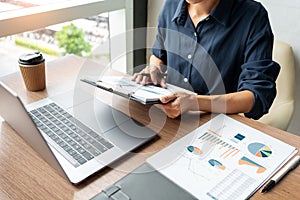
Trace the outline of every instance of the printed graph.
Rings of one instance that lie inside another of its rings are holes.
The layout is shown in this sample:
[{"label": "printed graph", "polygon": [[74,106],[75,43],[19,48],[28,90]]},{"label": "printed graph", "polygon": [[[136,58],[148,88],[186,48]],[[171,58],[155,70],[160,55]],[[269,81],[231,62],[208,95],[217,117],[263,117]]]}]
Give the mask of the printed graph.
[{"label": "printed graph", "polygon": [[223,164],[218,161],[214,159],[211,159],[208,161],[210,165],[216,168],[223,170],[227,169],[226,168]]},{"label": "printed graph", "polygon": [[200,148],[193,146],[188,146],[187,149],[188,151],[196,155],[200,155],[203,154],[203,153]]},{"label": "printed graph", "polygon": [[230,140],[236,143],[240,142],[241,141],[245,138],[245,136],[239,133],[235,135],[234,138],[233,138]]},{"label": "printed graph", "polygon": [[199,139],[202,141],[200,143],[208,142],[212,145],[217,145],[219,149],[220,152],[222,152],[220,156],[221,158],[225,159],[230,157],[234,157],[236,155],[240,152],[240,150],[228,143],[222,140],[218,134],[213,132],[213,131],[208,130],[208,131],[198,138]]},{"label": "printed graph", "polygon": [[261,165],[260,165],[257,163],[244,156],[238,161],[239,166],[240,165],[246,165],[254,167],[257,167],[257,171],[256,172],[257,174],[262,173],[266,171],[266,168]]},{"label": "printed graph", "polygon": [[252,143],[248,145],[248,148],[249,152],[258,157],[266,158],[267,157],[271,156],[272,152],[271,148],[270,148],[267,146],[261,143]]}]

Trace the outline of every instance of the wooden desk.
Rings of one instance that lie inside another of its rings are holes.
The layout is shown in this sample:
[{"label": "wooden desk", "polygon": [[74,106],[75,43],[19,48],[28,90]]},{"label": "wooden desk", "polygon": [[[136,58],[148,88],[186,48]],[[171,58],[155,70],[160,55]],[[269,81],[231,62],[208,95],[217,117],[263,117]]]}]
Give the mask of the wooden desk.
[{"label": "wooden desk", "polygon": [[[73,185],[59,175],[43,160],[39,156],[33,149],[24,142],[6,122],[1,122],[0,129],[0,199],[62,199],[66,200],[71,199],[89,199],[106,187],[119,179],[143,162],[146,158],[167,145],[210,119],[213,116],[209,114],[199,114],[193,114],[184,115],[181,119],[165,119],[162,127],[152,127],[159,130],[159,138],[154,140],[135,151],[136,153],[128,156],[115,163],[113,168],[107,168],[91,177],[82,183],[76,186]],[[33,102],[48,96],[54,96],[62,92],[67,91],[74,86],[79,75],[83,73],[81,67],[86,61],[76,56],[67,56],[47,63],[47,89],[40,92],[30,92],[26,91],[22,78],[19,72],[0,78],[5,83],[19,95],[25,104]],[[257,192],[251,199],[299,199],[300,193],[300,166],[297,169],[287,175],[271,192],[264,194]],[[232,115],[231,117],[257,129],[269,134],[300,149],[300,137],[237,115]],[[143,106],[133,102],[129,102],[122,98],[115,99],[112,106],[121,107],[125,104],[129,106],[124,111],[143,123],[147,123],[151,125],[151,115],[156,112],[162,112],[157,109],[150,106]]]}]

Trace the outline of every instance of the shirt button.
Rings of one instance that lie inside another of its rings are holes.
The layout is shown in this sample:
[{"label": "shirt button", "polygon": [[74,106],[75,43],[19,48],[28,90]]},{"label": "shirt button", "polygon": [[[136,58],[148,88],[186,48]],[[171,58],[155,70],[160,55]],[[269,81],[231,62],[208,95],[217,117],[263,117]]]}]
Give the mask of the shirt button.
[{"label": "shirt button", "polygon": [[197,37],[197,33],[195,32],[194,31],[194,36]]},{"label": "shirt button", "polygon": [[188,82],[188,79],[186,78],[183,79],[184,82]]},{"label": "shirt button", "polygon": [[191,59],[192,57],[192,55],[190,53],[188,56],[188,59]]}]

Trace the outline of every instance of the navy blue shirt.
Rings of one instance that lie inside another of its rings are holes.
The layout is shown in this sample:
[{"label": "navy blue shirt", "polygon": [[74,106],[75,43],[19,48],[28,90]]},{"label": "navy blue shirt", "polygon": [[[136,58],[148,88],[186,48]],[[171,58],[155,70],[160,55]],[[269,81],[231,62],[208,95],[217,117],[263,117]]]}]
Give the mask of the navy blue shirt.
[{"label": "navy blue shirt", "polygon": [[152,54],[161,59],[167,67],[168,75],[167,82],[192,90],[203,95],[209,95],[230,93],[245,90],[249,90],[253,92],[255,99],[254,105],[252,109],[249,113],[245,113],[245,116],[256,119],[260,118],[263,114],[267,113],[276,95],[276,86],[275,82],[279,72],[280,66],[276,62],[272,61],[273,35],[270,25],[267,12],[260,3],[250,0],[220,0],[220,3],[213,9],[208,17],[198,23],[197,27],[195,27],[188,13],[187,7],[188,5],[185,0],[167,0],[158,19],[158,32],[152,50]]}]

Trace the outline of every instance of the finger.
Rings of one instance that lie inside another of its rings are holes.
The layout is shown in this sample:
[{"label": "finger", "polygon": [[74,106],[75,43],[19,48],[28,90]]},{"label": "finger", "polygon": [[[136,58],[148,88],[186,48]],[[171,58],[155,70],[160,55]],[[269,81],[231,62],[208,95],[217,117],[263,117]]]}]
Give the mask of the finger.
[{"label": "finger", "polygon": [[165,78],[163,78],[160,80],[160,84],[162,88],[167,88],[166,82]]},{"label": "finger", "polygon": [[155,66],[155,68],[151,68],[149,74],[150,72],[150,76],[152,81],[154,85],[157,85],[158,81],[157,79],[159,78],[157,76],[158,70]]},{"label": "finger", "polygon": [[142,75],[145,74],[149,74],[149,66],[148,66],[142,70],[139,75],[140,81],[140,82],[142,85],[146,85],[149,79],[149,75]]},{"label": "finger", "polygon": [[175,93],[173,93],[171,94],[160,98],[160,101],[163,103],[167,103],[171,101],[172,101],[177,98],[177,94]]},{"label": "finger", "polygon": [[175,101],[167,104],[161,104],[162,108],[160,109],[170,118],[174,118],[178,117],[181,113],[180,112],[180,108],[178,104],[178,103],[175,102],[176,100]]},{"label": "finger", "polygon": [[138,74],[135,80],[136,83],[139,84],[140,84],[141,80],[142,80],[142,76],[139,74]]},{"label": "finger", "polygon": [[170,110],[170,108],[168,108],[168,105],[164,105],[158,104],[156,105],[157,107],[158,108],[169,117],[172,118],[174,118],[172,114],[173,113],[171,113],[167,110]]},{"label": "finger", "polygon": [[140,73],[134,73],[134,74],[131,80],[134,81],[135,81],[139,74]]},{"label": "finger", "polygon": [[141,84],[143,84],[143,80],[144,78],[143,74],[147,74],[149,70],[148,71],[148,67],[144,68],[141,72],[140,70],[140,73],[137,74],[138,79],[137,77],[138,82],[136,83]]},{"label": "finger", "polygon": [[149,79],[149,77],[147,76],[142,76],[142,80],[141,83],[142,85],[146,85],[148,83]]}]

